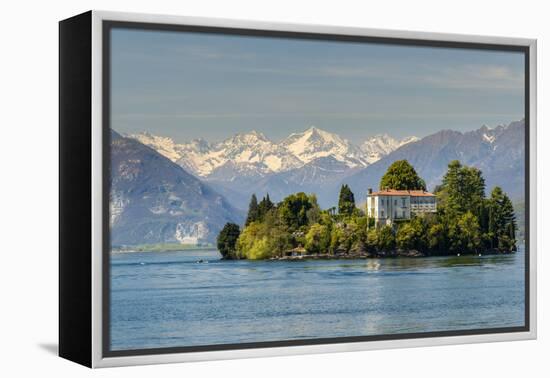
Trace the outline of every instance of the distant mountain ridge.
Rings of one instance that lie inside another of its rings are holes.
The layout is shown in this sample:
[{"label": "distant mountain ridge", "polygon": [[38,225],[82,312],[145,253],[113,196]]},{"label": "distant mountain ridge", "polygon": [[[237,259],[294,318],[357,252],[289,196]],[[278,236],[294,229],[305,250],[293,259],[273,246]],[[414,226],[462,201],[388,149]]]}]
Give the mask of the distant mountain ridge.
[{"label": "distant mountain ridge", "polygon": [[261,176],[294,170],[320,158],[331,157],[344,164],[350,169],[365,167],[404,144],[416,141],[417,137],[410,137],[400,140],[395,139],[387,135],[381,135],[369,138],[360,147],[337,135],[311,126],[302,133],[293,133],[276,144],[255,130],[244,134],[237,134],[220,142],[211,144],[202,139],[196,139],[186,143],[176,144],[172,139],[147,133],[136,134],[128,136],[152,148],[197,176],[217,180],[230,180],[237,176],[248,175]]},{"label": "distant mountain ridge", "polygon": [[413,136],[404,138],[400,140],[393,138],[386,134],[372,136],[362,143],[360,147],[367,156],[367,160],[369,164],[371,164],[379,160],[384,156],[404,145],[418,141],[420,138]]},{"label": "distant mountain ridge", "polygon": [[524,171],[524,121],[520,121],[491,128],[485,126],[470,132],[443,130],[422,138],[412,137],[399,140],[386,135],[373,136],[356,145],[337,135],[312,127],[300,133],[292,134],[276,144],[258,132],[239,134],[218,143],[210,144],[201,139],[178,145],[170,139],[144,134],[130,136],[150,146],[205,182],[209,184],[235,207],[245,211],[252,193],[262,196],[269,192],[272,199],[277,201],[289,194],[301,191],[316,193],[321,206],[326,208],[336,204],[339,189],[342,184],[349,184],[356,195],[358,202],[362,202],[369,187],[377,188],[380,178],[394,160],[407,159],[426,181],[430,190],[439,183],[450,161],[456,159],[465,164],[479,167],[485,176],[488,190],[495,185],[499,185],[514,198],[523,199]]},{"label": "distant mountain ridge", "polygon": [[345,178],[345,182],[362,195],[370,188],[377,188],[381,178],[391,163],[397,160],[406,159],[414,166],[419,175],[425,179],[429,190],[433,190],[440,182],[447,169],[448,163],[453,160],[458,160],[463,164],[479,168],[485,177],[487,192],[496,185],[501,186],[513,199],[523,199],[525,182],[525,122],[521,120],[505,126],[501,125],[494,128],[483,126],[479,129],[467,132],[461,132],[449,130],[443,130],[423,138],[416,142],[405,145],[390,153],[368,167]]},{"label": "distant mountain ridge", "polygon": [[214,243],[217,235],[226,222],[242,223],[244,214],[230,205],[226,199],[210,187],[161,154],[133,139],[123,137],[113,131],[111,135],[111,176],[110,209],[111,241],[113,246],[124,245],[167,243],[197,244],[202,243]]}]

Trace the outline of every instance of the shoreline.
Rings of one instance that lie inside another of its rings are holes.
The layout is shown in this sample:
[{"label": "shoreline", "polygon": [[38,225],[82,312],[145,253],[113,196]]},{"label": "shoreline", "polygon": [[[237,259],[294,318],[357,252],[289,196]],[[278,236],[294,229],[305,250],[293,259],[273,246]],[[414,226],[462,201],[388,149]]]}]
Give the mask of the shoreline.
[{"label": "shoreline", "polygon": [[496,252],[473,254],[425,254],[418,252],[420,253],[405,253],[383,254],[371,254],[349,255],[312,255],[294,256],[274,257],[266,259],[261,259],[259,260],[276,261],[289,261],[312,260],[354,260],[377,259],[406,258],[416,258],[439,257],[480,257],[485,256],[508,255],[514,254],[517,252]]},{"label": "shoreline", "polygon": [[111,249],[110,252],[112,254],[138,253],[148,253],[171,252],[186,252],[203,251],[218,250],[214,247],[200,247],[196,247],[162,248],[153,248],[149,249],[136,247],[137,248],[132,248],[120,250],[116,250]]},{"label": "shoreline", "polygon": [[[336,254],[307,254],[292,256],[287,256],[273,257],[262,259],[238,259],[220,257],[220,260],[229,260],[272,261],[292,261],[315,260],[357,260],[374,259],[397,258],[413,258],[436,257],[454,257],[467,256],[474,257],[504,255],[511,255],[517,253],[517,251],[511,251],[505,252],[497,250],[490,250],[477,253],[441,254],[428,254],[415,250],[409,250],[405,251],[396,251],[372,253]],[[172,248],[146,249],[138,247],[134,249],[116,250],[111,250],[110,254],[152,253],[173,252],[190,252],[213,251],[220,252],[213,246],[195,246],[197,247],[177,248]]]},{"label": "shoreline", "polygon": [[[406,258],[418,258],[441,257],[481,257],[486,256],[509,255],[517,254],[517,251],[512,251],[506,252],[495,250],[491,250],[473,254],[471,253],[447,254],[427,254],[414,250],[407,251],[395,251],[379,253],[340,254],[317,254],[293,256],[284,256],[253,260],[249,261],[293,261],[316,260],[354,260],[377,259]],[[222,258],[222,260],[249,260],[247,259],[232,259]]]}]

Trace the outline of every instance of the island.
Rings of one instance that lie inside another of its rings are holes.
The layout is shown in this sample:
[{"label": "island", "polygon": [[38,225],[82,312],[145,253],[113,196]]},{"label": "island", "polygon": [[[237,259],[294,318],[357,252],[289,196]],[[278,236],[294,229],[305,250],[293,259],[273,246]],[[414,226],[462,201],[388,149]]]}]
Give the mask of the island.
[{"label": "island", "polygon": [[226,223],[217,238],[217,247],[224,259],[245,259],[254,260],[345,259],[406,256],[410,257],[476,254],[514,253],[517,249],[516,234],[517,228],[513,205],[507,194],[498,186],[492,189],[489,196],[485,197],[485,181],[480,169],[463,165],[457,160],[451,161],[441,183],[431,193],[426,191],[426,184],[407,160],[400,160],[393,163],[381,178],[378,193],[369,188],[366,202],[361,208],[356,205],[354,194],[346,183],[341,187],[337,208],[321,209],[314,194],[299,193],[291,194],[278,203],[273,203],[267,194],[260,202],[254,194],[251,198],[246,221],[243,228],[233,223]]}]

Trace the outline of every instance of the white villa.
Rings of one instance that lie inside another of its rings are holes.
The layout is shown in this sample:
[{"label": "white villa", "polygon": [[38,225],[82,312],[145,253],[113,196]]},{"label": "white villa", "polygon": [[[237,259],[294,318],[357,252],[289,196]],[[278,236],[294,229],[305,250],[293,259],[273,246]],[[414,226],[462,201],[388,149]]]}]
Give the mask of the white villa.
[{"label": "white villa", "polygon": [[375,218],[375,224],[390,225],[397,220],[407,220],[411,218],[411,213],[435,213],[437,209],[436,197],[434,194],[421,190],[394,190],[390,189],[373,192],[370,188],[367,197],[367,211],[369,216]]}]

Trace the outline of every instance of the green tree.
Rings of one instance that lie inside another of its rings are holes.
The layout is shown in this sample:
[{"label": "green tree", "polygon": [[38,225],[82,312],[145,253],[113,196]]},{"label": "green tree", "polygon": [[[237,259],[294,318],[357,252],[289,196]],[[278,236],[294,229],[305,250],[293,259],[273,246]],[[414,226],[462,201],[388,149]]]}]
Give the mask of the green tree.
[{"label": "green tree", "polygon": [[344,252],[345,250],[343,244],[344,238],[345,240],[345,235],[343,227],[339,224],[335,224],[332,228],[331,230],[330,249],[331,253],[340,252]]},{"label": "green tree", "polygon": [[438,206],[453,215],[461,215],[469,211],[479,218],[483,213],[485,190],[485,181],[480,170],[474,167],[462,166],[458,160],[454,160],[449,163],[448,170],[443,179],[443,182],[438,191]]},{"label": "green tree", "polygon": [[292,231],[296,230],[299,228],[308,224],[307,212],[314,206],[309,198],[305,193],[301,192],[286,197],[278,206],[278,213],[284,225]]},{"label": "green tree", "polygon": [[258,206],[258,210],[259,218],[261,221],[269,211],[274,208],[274,203],[270,200],[269,193],[266,193],[268,194],[264,197],[263,197]]},{"label": "green tree", "polygon": [[355,203],[354,195],[353,193],[347,184],[343,184],[341,188],[339,196],[338,207],[338,213],[347,216],[351,216],[356,208]]},{"label": "green tree", "polygon": [[245,224],[245,226],[247,226],[251,223],[259,220],[260,219],[260,215],[259,208],[256,195],[252,193],[251,199],[249,205],[248,212]]},{"label": "green tree", "polygon": [[331,234],[329,229],[327,226],[316,223],[311,226],[305,237],[305,249],[310,253],[327,253],[329,249],[330,243]]},{"label": "green tree", "polygon": [[497,248],[503,251],[511,251],[516,250],[516,240],[515,233],[517,228],[514,209],[511,201],[507,195],[503,192],[501,188],[497,186],[492,190],[490,199],[488,200],[489,214],[488,238],[490,239],[490,244],[492,248]]},{"label": "green tree", "polygon": [[460,232],[460,236],[461,244],[462,249],[467,252],[478,252],[481,245],[481,239],[479,223],[477,217],[468,211],[468,212],[462,215],[458,221],[458,228]]},{"label": "green tree", "polygon": [[312,225],[316,223],[320,223],[321,219],[321,210],[319,204],[318,206],[317,198],[315,194],[310,194],[309,197],[311,203],[311,207],[308,211],[307,209],[306,215],[308,222],[309,225]]},{"label": "green tree", "polygon": [[376,252],[378,249],[379,241],[379,237],[378,239],[379,234],[378,230],[376,228],[372,228],[371,230],[370,228],[367,234],[366,245],[367,250],[371,252]]},{"label": "green tree", "polygon": [[428,246],[432,251],[438,252],[442,252],[446,250],[446,237],[444,225],[440,223],[434,223],[429,226],[427,238]]},{"label": "green tree", "polygon": [[378,234],[378,249],[384,251],[391,251],[395,249],[395,238],[393,230],[391,226],[384,226],[379,229]]},{"label": "green tree", "polygon": [[240,235],[240,229],[238,225],[233,223],[226,223],[217,238],[217,247],[223,258],[228,259],[233,259],[237,257],[236,252],[236,243]]},{"label": "green tree", "polygon": [[353,245],[360,241],[359,236],[359,228],[354,218],[351,221],[344,223],[344,238],[342,242],[342,245],[346,252],[348,252],[352,249]]},{"label": "green tree", "polygon": [[424,180],[420,178],[412,165],[406,160],[398,160],[391,164],[384,175],[381,179],[380,184],[380,189],[410,190],[426,190],[426,185]]},{"label": "green tree", "polygon": [[512,203],[509,197],[505,194],[504,194],[502,214],[504,219],[504,228],[501,234],[501,239],[499,246],[502,250],[509,251],[516,251],[516,234],[517,226],[514,208]]},{"label": "green tree", "polygon": [[[284,252],[292,247],[291,242],[291,237],[289,233],[281,227],[276,225],[271,219],[266,222],[253,222],[242,231],[237,241],[236,247],[238,256],[244,258],[253,260],[260,259],[265,259],[278,256],[282,256]],[[272,215],[268,214],[266,218],[274,218]]]},{"label": "green tree", "polygon": [[422,251],[425,250],[427,242],[426,241],[426,233],[424,225],[421,219],[417,217],[408,222],[401,224],[398,229],[396,235],[396,245],[398,249],[405,250],[418,250]]}]

